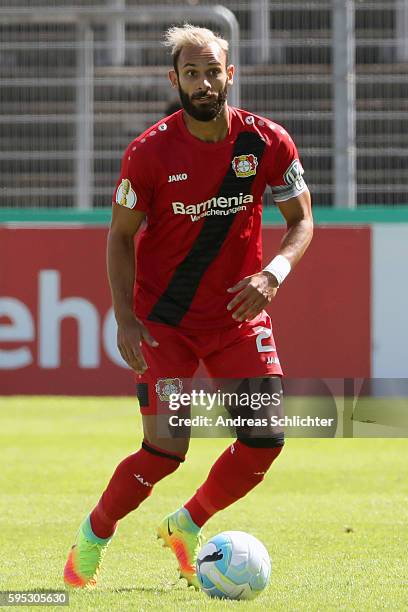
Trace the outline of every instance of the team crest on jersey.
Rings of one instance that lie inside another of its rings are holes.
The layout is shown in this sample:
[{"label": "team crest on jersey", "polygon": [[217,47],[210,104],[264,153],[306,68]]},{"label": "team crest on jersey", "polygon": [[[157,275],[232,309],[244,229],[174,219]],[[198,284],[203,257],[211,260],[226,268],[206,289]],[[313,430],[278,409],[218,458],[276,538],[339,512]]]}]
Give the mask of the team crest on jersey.
[{"label": "team crest on jersey", "polygon": [[136,194],[132,188],[131,183],[129,179],[123,179],[117,190],[115,199],[116,203],[127,208],[133,209],[137,202],[137,198]]},{"label": "team crest on jersey", "polygon": [[232,167],[237,177],[248,177],[256,174],[256,170],[258,163],[257,157],[252,154],[247,155],[235,156],[232,161]]},{"label": "team crest on jersey", "polygon": [[180,395],[183,388],[183,382],[178,378],[169,378],[167,379],[158,379],[158,380],[155,386],[156,392],[158,396],[161,401],[169,401],[172,394]]}]

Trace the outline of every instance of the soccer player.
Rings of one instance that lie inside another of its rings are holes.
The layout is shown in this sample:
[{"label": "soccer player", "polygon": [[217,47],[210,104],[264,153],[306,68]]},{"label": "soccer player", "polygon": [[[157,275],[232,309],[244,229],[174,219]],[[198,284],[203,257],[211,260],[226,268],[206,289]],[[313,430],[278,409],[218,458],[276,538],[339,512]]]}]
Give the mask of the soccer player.
[{"label": "soccer player", "polygon": [[[118,348],[123,358],[135,372],[144,432],[141,448],[120,462],[96,506],[82,523],[66,564],[63,578],[69,586],[91,588],[95,586],[102,559],[120,521],[152,493],[155,484],[179,468],[188,451],[188,437],[160,436],[158,417],[159,397],[173,381],[192,378],[201,359],[213,379],[247,379],[279,390],[282,372],[273,338],[271,321],[264,309],[275,296],[281,283],[309,246],[313,230],[310,198],[295,144],[285,129],[268,119],[228,105],[226,92],[233,83],[234,66],[228,63],[228,42],[207,29],[187,25],[169,28],[164,42],[172,49],[173,69],[168,73],[172,85],[179,93],[182,109],[153,125],[129,145],[123,157],[121,175],[115,190],[107,252],[108,272],[118,329]],[[213,465],[204,483],[182,507],[165,517],[158,527],[158,534],[176,555],[181,576],[196,587],[195,559],[200,545],[202,525],[215,513],[236,502],[260,483],[283,447],[283,435],[272,435],[260,437],[237,437]],[[288,227],[277,254],[267,266],[262,269],[261,234],[262,195],[268,185]],[[136,280],[134,236],[145,221],[138,248]]]}]

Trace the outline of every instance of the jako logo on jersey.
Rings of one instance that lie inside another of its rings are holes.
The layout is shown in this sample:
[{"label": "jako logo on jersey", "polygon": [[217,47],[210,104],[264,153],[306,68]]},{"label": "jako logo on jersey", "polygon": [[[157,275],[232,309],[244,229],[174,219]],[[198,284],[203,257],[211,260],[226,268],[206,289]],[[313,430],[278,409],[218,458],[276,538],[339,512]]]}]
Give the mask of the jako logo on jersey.
[{"label": "jako logo on jersey", "polygon": [[177,174],[169,175],[168,180],[169,183],[174,182],[187,180],[188,176],[186,173],[180,173],[182,174]]},{"label": "jako logo on jersey", "polygon": [[253,196],[250,194],[245,195],[240,192],[239,197],[235,196],[227,198],[225,197],[214,197],[206,201],[195,204],[186,205],[181,202],[174,202],[172,203],[174,215],[175,214],[191,215],[192,221],[196,221],[205,216],[220,215],[226,215],[238,212],[242,210],[247,210],[245,204],[253,202]]},{"label": "jako logo on jersey", "polygon": [[247,155],[235,156],[232,161],[232,167],[237,177],[248,177],[256,174],[256,170],[258,163],[258,159],[252,154]]},{"label": "jako logo on jersey", "polygon": [[158,380],[155,386],[156,393],[161,401],[169,401],[172,394],[180,395],[183,388],[183,382],[178,378],[171,378],[167,379],[158,379]]},{"label": "jako logo on jersey", "polygon": [[132,188],[131,183],[129,179],[123,179],[117,190],[115,199],[117,204],[132,209],[134,208],[137,202],[137,196]]},{"label": "jako logo on jersey", "polygon": [[304,187],[304,181],[302,175],[304,171],[302,166],[299,160],[295,159],[290,165],[283,177],[286,184],[290,186],[294,184],[296,186],[297,190],[301,191]]}]

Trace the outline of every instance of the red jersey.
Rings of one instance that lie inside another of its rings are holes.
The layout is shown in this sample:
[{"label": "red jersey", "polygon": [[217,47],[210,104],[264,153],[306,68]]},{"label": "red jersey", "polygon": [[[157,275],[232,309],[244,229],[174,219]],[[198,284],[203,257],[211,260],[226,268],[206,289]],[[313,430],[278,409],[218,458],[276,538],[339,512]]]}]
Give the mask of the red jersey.
[{"label": "red jersey", "polygon": [[114,194],[114,203],[147,213],[146,225],[142,232],[138,247],[135,289],[135,313],[141,319],[159,322],[187,330],[209,330],[237,325],[226,307],[233,296],[226,291],[246,276],[259,272],[262,268],[261,224],[262,216],[262,197],[267,185],[271,185],[274,201],[284,201],[306,190],[296,147],[286,130],[267,119],[229,106],[229,130],[224,140],[213,143],[205,142],[193,136],[186,127],[182,110],[161,120],[138,137],[129,145],[123,158],[121,174]]}]

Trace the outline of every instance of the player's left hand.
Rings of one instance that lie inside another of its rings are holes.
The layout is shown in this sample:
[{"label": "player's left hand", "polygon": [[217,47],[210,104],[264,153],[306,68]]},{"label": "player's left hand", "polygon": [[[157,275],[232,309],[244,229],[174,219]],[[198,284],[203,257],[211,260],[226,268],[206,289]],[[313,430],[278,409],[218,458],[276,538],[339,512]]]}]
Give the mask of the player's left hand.
[{"label": "player's left hand", "polygon": [[236,321],[249,321],[256,317],[275,296],[278,289],[278,283],[274,275],[269,272],[262,271],[253,275],[246,277],[240,281],[234,286],[228,289],[228,292],[233,293],[240,292],[228,303],[227,310],[233,310],[238,304],[239,306],[232,316]]}]

